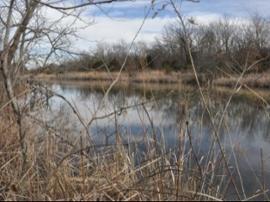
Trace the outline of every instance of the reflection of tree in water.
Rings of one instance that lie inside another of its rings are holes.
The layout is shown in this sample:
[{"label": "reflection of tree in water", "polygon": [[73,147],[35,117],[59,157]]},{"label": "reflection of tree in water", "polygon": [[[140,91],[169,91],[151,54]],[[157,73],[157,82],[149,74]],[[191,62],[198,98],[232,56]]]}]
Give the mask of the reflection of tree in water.
[{"label": "reflection of tree in water", "polygon": [[[171,121],[177,127],[178,124],[186,118],[183,113],[186,106],[187,112],[187,117],[195,126],[201,124],[206,128],[211,128],[210,119],[200,99],[199,93],[196,91],[176,91],[173,93],[168,93],[168,91],[147,91],[134,88],[120,88],[114,87],[108,95],[109,105],[116,109],[129,105],[131,105],[155,98],[156,102],[146,105],[151,112],[162,112],[162,119]],[[256,104],[253,104],[238,96],[238,97],[233,98],[227,110],[221,130],[221,134],[225,133],[224,127],[228,126],[229,130],[234,130],[237,126],[241,131],[245,131],[245,137],[253,137],[259,133],[265,137],[269,137],[270,121],[266,116],[263,110],[257,107]],[[89,99],[90,96],[93,96],[97,102],[101,101],[104,95],[104,89],[100,88],[91,88],[76,86],[61,85],[61,89],[64,93],[66,92],[74,94],[79,94],[80,98],[84,100]],[[215,125],[217,126],[227,101],[229,97],[218,95],[209,93],[208,102],[211,113],[214,117]]]},{"label": "reflection of tree in water", "polygon": [[239,128],[243,135],[249,138],[253,138],[259,135],[261,135],[266,136],[269,130],[270,129],[266,129],[269,128],[270,121],[267,117],[263,109],[260,109],[259,107],[242,102],[237,101],[233,101],[227,111],[226,122],[230,129],[232,130],[237,127]]},{"label": "reflection of tree in water", "polygon": [[[154,125],[158,138],[164,133],[167,148],[178,148],[179,127],[184,126],[186,119],[190,122],[189,127],[190,127],[192,143],[196,154],[199,156],[206,156],[213,139],[209,137],[213,135],[210,118],[208,115],[197,91],[176,91],[172,93],[168,93],[168,91],[141,91],[137,89],[113,88],[108,95],[108,114],[112,110],[131,105],[138,104],[147,100],[150,101],[155,97],[156,101],[145,105],[152,118],[161,118],[155,114],[161,115],[162,123],[159,125]],[[248,167],[244,161],[243,155],[248,156],[248,160],[253,164],[250,166],[258,165],[257,153],[258,148],[263,148],[266,154],[268,145],[267,138],[269,138],[270,120],[266,115],[264,110],[244,99],[233,98],[226,112],[222,126],[219,134],[227,154],[231,156],[231,148],[235,148],[235,150],[241,170]],[[140,122],[136,122],[136,118],[126,123],[120,122],[125,120],[120,118],[117,129],[125,141],[129,138],[137,142],[141,142],[143,134],[151,134],[151,129],[148,122],[144,125]],[[81,101],[100,103],[104,95],[104,91],[100,88],[90,88],[62,87],[63,92],[80,96]],[[105,120],[105,124],[97,124],[92,132],[100,143],[107,142],[114,143],[116,127],[108,122],[114,123],[114,117],[113,116]],[[207,101],[215,126],[217,127],[229,97],[209,93]],[[248,176],[248,179],[244,179],[245,186],[255,187],[246,184],[255,182],[247,170],[243,170],[243,177]],[[145,113],[141,107],[130,109],[131,111],[137,108],[140,112]],[[189,150],[189,141],[186,137],[186,149]],[[137,113],[129,113],[128,116],[137,116]],[[214,153],[218,154],[219,150],[214,147]],[[229,139],[229,133],[232,138],[232,145]],[[62,124],[69,121],[63,119]],[[255,166],[255,171],[261,170]],[[233,166],[233,159],[229,159]],[[179,124],[184,122],[184,125]]]},{"label": "reflection of tree in water", "polygon": [[128,97],[126,91],[113,91],[108,94],[108,99],[110,103],[113,107],[114,109],[118,109],[124,106],[128,105]]},{"label": "reflection of tree in water", "polygon": [[[241,129],[246,131],[247,132],[246,136],[250,138],[254,137],[255,134],[254,133],[256,129],[256,126],[258,126],[258,118],[261,117],[261,113],[255,108],[246,106],[245,105],[243,106],[238,107],[239,109],[239,114],[234,114],[235,119],[236,118],[241,117],[240,125]],[[234,107],[237,108],[237,106]]]},{"label": "reflection of tree in water", "polygon": [[263,133],[263,138],[270,138],[269,136],[270,132],[270,121],[268,118],[267,123],[265,129]]},{"label": "reflection of tree in water", "polygon": [[186,118],[185,112],[185,108],[187,108],[191,105],[194,105],[195,103],[194,95],[197,96],[196,94],[191,92],[179,91],[180,92],[167,93],[157,93],[157,92],[152,96],[156,99],[154,103],[151,107],[152,111],[157,112],[162,112],[162,118],[165,120],[173,120],[176,125],[178,124]]}]

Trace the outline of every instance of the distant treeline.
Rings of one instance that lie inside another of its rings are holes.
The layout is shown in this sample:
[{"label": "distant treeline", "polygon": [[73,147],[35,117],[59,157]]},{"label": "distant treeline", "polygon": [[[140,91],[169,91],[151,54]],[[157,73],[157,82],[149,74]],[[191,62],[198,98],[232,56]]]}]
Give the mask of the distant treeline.
[{"label": "distant treeline", "polygon": [[[186,20],[187,38],[179,22],[165,26],[161,39],[156,39],[155,43],[150,45],[142,42],[135,43],[127,59],[125,70],[131,71],[147,69],[173,71],[184,71],[190,68],[191,63],[187,48],[187,43],[190,43],[191,51],[197,67],[200,72],[215,74],[222,73],[239,73],[248,66],[261,59],[263,60],[254,66],[250,71],[261,72],[270,68],[270,60],[268,57],[270,54],[270,20],[254,14],[251,18],[245,21],[233,20],[225,17],[215,22],[208,24],[198,24],[192,19]],[[129,44],[122,41],[114,45],[103,44],[99,44],[94,52],[90,53],[84,53],[75,59],[66,61],[59,65],[51,64],[42,69],[37,70],[49,73],[52,72],[78,71],[105,70],[115,71],[119,70],[129,50]]]}]

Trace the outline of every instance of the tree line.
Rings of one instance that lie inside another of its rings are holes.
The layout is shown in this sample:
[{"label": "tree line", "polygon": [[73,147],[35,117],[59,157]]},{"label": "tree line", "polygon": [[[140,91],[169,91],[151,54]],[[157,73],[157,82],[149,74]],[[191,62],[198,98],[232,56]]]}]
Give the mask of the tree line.
[{"label": "tree line", "polygon": [[[230,73],[238,73],[244,70],[244,68],[259,60],[263,60],[256,65],[250,71],[260,72],[268,70],[270,62],[268,57],[270,53],[270,48],[269,44],[270,34],[269,30],[270,26],[269,20],[256,14],[246,21],[233,20],[227,17],[223,17],[217,21],[207,24],[197,24],[195,20],[189,19],[185,20],[188,37],[186,37],[180,24],[176,22],[165,27],[161,38],[157,39],[151,45],[143,42],[137,42],[132,48],[128,56],[125,69],[128,71],[135,71],[147,69],[155,70],[178,71],[187,71],[191,65],[186,44],[189,43],[193,57],[199,72],[215,74]],[[37,71],[51,72],[82,71],[100,70],[115,71],[119,70],[129,50],[129,44],[123,41],[113,44],[98,44],[96,49],[91,53],[83,53],[75,59],[66,60],[60,64],[50,64]]]}]

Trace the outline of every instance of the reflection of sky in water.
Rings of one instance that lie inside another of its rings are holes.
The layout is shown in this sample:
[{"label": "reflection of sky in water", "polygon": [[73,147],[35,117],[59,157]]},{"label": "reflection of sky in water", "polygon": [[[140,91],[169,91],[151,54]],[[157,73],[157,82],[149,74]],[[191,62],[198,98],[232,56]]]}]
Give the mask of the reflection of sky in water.
[{"label": "reflection of sky in water", "polygon": [[[270,122],[268,116],[266,116],[264,110],[258,108],[247,103],[239,102],[236,101],[231,103],[227,114],[224,118],[224,124],[220,131],[225,138],[229,133],[232,137],[234,142],[243,142],[245,138],[248,144],[256,144],[260,142],[263,144],[268,144],[270,128]],[[99,91],[83,91],[79,88],[75,88],[66,86],[53,85],[53,89],[60,94],[63,95],[72,103],[83,118],[85,122],[89,122],[96,112],[96,116],[102,116],[110,113],[123,107],[142,103],[147,100],[143,96],[135,93],[127,94],[124,92],[118,91],[108,97],[108,102],[99,108],[99,104],[103,97],[103,93]],[[180,101],[184,98],[179,93],[179,96],[165,97],[164,95],[156,96],[163,99],[154,101],[145,105],[151,120],[156,128],[167,133],[170,128],[177,129],[182,118]],[[136,106],[123,111],[115,116],[112,116],[105,119],[94,121],[93,125],[98,128],[107,127],[113,128],[115,125],[115,117],[117,118],[117,123],[123,127],[133,128],[134,133],[141,128],[149,128],[151,124],[147,115],[141,106]],[[203,133],[211,133],[210,126],[210,122],[205,112],[195,97],[195,101],[191,100],[188,107],[188,118],[191,130],[198,136],[203,129]],[[214,120],[217,126],[221,113],[221,109],[225,106],[225,101],[220,101],[213,104],[212,111],[215,118]],[[63,102],[60,98],[53,98],[49,101],[52,103],[52,108],[57,111],[60,107],[64,105],[66,113],[72,112]],[[70,114],[70,119],[73,115],[76,118],[74,114]],[[178,129],[173,131],[177,133]]]},{"label": "reflection of sky in water", "polygon": [[[221,128],[220,135],[222,139],[222,143],[228,152],[228,154],[233,164],[232,149],[233,147],[240,163],[240,167],[247,171],[248,166],[247,162],[255,169],[255,173],[260,177],[260,149],[262,148],[264,153],[265,167],[265,175],[267,179],[267,185],[269,188],[270,174],[270,147],[269,140],[270,124],[269,119],[264,110],[241,100],[233,100],[224,119],[224,123]],[[149,119],[141,106],[137,106],[124,111],[120,114],[105,119],[94,121],[91,126],[90,130],[97,142],[103,143],[106,138],[110,142],[114,142],[114,136],[116,129],[121,135],[124,140],[141,141],[144,135],[151,137],[153,132]],[[164,139],[167,148],[176,148],[178,143],[179,127],[179,123],[184,120],[181,110],[181,102],[183,99],[181,92],[177,92],[174,96],[166,96],[166,94],[157,94],[156,96],[163,99],[145,105],[154,126],[154,131],[159,139]],[[210,122],[200,104],[198,97],[194,97],[188,101],[188,118],[193,144],[198,155],[204,156],[208,149],[211,141],[209,137],[214,134],[210,126]],[[67,98],[75,107],[83,118],[86,123],[90,121],[98,107],[103,95],[102,91],[95,91],[66,86],[53,85],[53,89]],[[128,93],[125,91],[114,91],[108,97],[108,102],[99,109],[96,115],[100,116],[108,114],[121,107],[138,104],[146,101],[145,97],[138,93]],[[216,101],[212,100],[211,112],[213,112],[215,124],[217,125],[226,101],[221,99]],[[51,98],[52,110],[58,111],[60,106],[64,106],[64,111],[71,120],[76,120],[75,116],[69,108],[58,98]],[[258,186],[251,186],[256,178],[252,172],[245,181],[253,192]],[[115,126],[115,116],[117,119],[117,128]]]},{"label": "reflection of sky in water", "polygon": [[[121,108],[122,107],[133,105],[138,105],[144,101],[137,96],[125,97],[123,103],[121,103],[121,98],[117,100],[109,100],[109,103],[107,103],[98,108],[101,101],[102,97],[101,95],[90,94],[86,97],[82,97],[78,91],[74,90],[62,90],[59,85],[54,85],[53,89],[60,94],[65,96],[65,98],[73,104],[85,121],[89,121],[97,111],[96,116],[103,116]],[[117,115],[118,122],[125,125],[139,124],[144,124],[149,125],[149,119],[141,106],[136,106],[122,111],[122,113]],[[168,117],[165,121],[163,117],[164,115],[162,110],[153,109],[152,105],[146,104],[146,108],[154,125],[160,126],[169,125],[175,124],[173,117]],[[110,126],[114,125],[114,116],[110,116],[110,118],[96,121],[96,126],[110,125]],[[53,103],[53,108],[56,109],[60,107],[64,102],[59,98],[54,98],[50,101]]]}]

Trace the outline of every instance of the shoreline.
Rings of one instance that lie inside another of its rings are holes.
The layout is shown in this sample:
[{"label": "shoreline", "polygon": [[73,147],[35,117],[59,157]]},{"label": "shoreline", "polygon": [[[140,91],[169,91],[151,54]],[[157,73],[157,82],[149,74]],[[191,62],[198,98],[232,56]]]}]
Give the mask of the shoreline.
[{"label": "shoreline", "polygon": [[[193,91],[197,89],[194,85],[189,85],[179,82],[178,83],[174,82],[162,82],[164,83],[156,82],[130,82],[123,80],[121,80],[115,84],[115,89],[130,90],[143,91],[144,93],[151,92],[149,93],[158,92],[163,92],[167,93],[172,92],[189,91]],[[58,84],[66,86],[70,86],[80,88],[89,88],[97,90],[106,91],[111,84],[112,80],[100,80],[96,79],[91,81],[86,79],[77,80],[63,79],[57,79],[54,74],[49,77],[43,75],[36,77],[33,81],[50,84],[48,85]],[[265,101],[270,103],[270,91],[266,88],[257,88],[253,87],[247,88],[244,86],[233,96],[237,98],[245,98],[249,100],[258,104],[266,104]],[[231,86],[217,85],[215,83],[217,80],[213,82],[213,87],[207,86],[203,86],[203,90],[206,94],[210,91],[214,92],[218,97],[229,96],[234,92]]]},{"label": "shoreline", "polygon": [[[179,85],[197,85],[195,78],[192,72],[167,72],[156,70],[151,71],[133,72],[130,73],[126,72],[122,72],[117,83],[120,83],[121,85],[136,84],[142,84]],[[114,81],[118,76],[118,72],[113,72],[109,73],[107,72],[92,71],[88,72],[77,72],[55,73],[40,73],[36,75],[32,73],[26,74],[21,79],[29,79],[38,81],[57,82],[99,82],[110,83]],[[256,73],[246,74],[242,79],[240,83],[244,86],[247,86],[251,88],[262,89],[266,89],[270,88],[270,73]],[[229,87],[229,88],[234,87],[238,80],[238,75],[233,75],[230,77],[220,77],[213,79],[211,76],[203,74],[198,74],[199,80],[202,86],[206,86]]]},{"label": "shoreline", "polygon": [[[123,71],[119,77],[118,83],[147,83],[168,84],[183,84],[192,83],[196,81],[192,73],[172,72],[168,73],[161,71],[146,71],[142,72],[133,72],[129,73]],[[115,80],[118,76],[118,72],[110,72],[112,73],[104,72],[92,71],[90,72],[73,72],[49,74],[44,73],[36,74],[38,75],[28,74],[24,75],[23,78],[29,78],[33,80],[50,81],[80,81],[103,82],[111,82]]]}]

